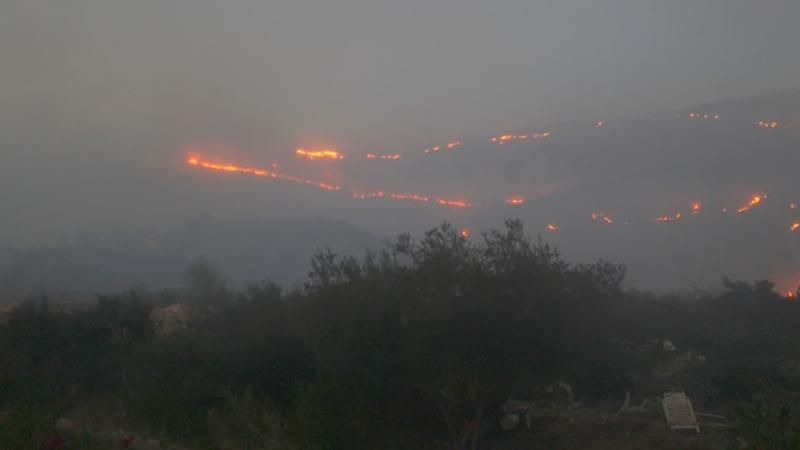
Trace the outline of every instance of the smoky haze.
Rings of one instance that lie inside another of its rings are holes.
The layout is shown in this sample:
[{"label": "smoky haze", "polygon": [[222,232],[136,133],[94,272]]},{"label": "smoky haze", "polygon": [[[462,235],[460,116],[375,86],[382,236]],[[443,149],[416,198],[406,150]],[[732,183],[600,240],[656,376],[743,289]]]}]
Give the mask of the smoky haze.
[{"label": "smoky haze", "polygon": [[[646,218],[661,213],[651,202],[654,194],[667,211],[701,196],[735,205],[756,190],[800,193],[790,165],[798,134],[790,129],[766,145],[754,130],[740,131],[763,113],[794,123],[799,102],[771,113],[776,97],[760,110],[747,101],[724,106],[736,121],[703,131],[676,119],[676,115],[703,103],[724,110],[718,101],[768,96],[797,89],[800,76],[800,3],[795,1],[677,0],[493,1],[321,1],[317,0],[229,1],[189,0],[117,2],[102,0],[10,0],[0,5],[0,152],[2,156],[0,246],[21,247],[52,243],[78,232],[175,226],[190,217],[205,216],[226,220],[263,216],[313,216],[348,221],[379,235],[430,228],[445,219],[472,227],[493,226],[510,213],[501,200],[517,190],[544,199],[540,209],[520,213],[537,228],[556,217],[579,217],[599,208],[625,208]],[[183,162],[193,152],[218,161],[282,167],[299,175],[370,187],[382,182],[401,190],[409,185],[461,198],[478,199],[481,210],[467,214],[412,207],[367,206],[307,189],[195,171]],[[301,164],[292,154],[298,146],[337,148],[352,156],[372,151],[409,154],[457,139],[463,139],[464,159],[403,160],[395,171],[348,160],[341,166]],[[497,159],[487,137],[509,130],[554,130],[552,145],[528,159],[520,148]],[[611,252],[610,257],[641,262],[667,242],[652,246]],[[600,140],[580,125],[603,119],[614,135]],[[581,234],[591,250],[573,254],[592,259],[612,248],[594,245],[590,234]],[[749,177],[754,148],[774,148]],[[732,272],[744,276],[761,274],[739,264]],[[642,276],[643,285],[665,287],[654,276]],[[693,274],[678,277],[685,285],[702,281]],[[707,149],[733,149],[734,159]],[[709,278],[718,279],[725,270],[706,269]],[[692,139],[687,145],[673,136]]]}]

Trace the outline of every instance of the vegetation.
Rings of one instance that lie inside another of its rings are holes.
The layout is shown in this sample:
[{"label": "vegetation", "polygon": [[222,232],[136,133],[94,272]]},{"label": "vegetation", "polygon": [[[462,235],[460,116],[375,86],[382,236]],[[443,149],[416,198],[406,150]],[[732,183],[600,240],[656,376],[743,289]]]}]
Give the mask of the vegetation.
[{"label": "vegetation", "polygon": [[[623,290],[624,267],[603,261],[589,265],[569,265],[547,244],[527,237],[520,222],[510,220],[504,229],[489,232],[480,239],[466,239],[448,224],[429,232],[419,241],[403,234],[384,251],[360,259],[321,252],[314,257],[306,285],[288,292],[270,282],[234,292],[209,266],[196,265],[187,270],[185,290],[156,293],[137,291],[102,297],[85,309],[64,311],[47,301],[25,304],[3,318],[0,333],[0,448],[109,448],[130,446],[132,440],[158,439],[161,448],[321,449],[496,448],[642,448],[799,448],[800,424],[793,408],[800,393],[800,308],[774,292],[769,282],[724,282],[722,291],[691,299],[657,296]],[[729,424],[696,438],[667,433],[657,410],[632,418],[617,412],[624,397],[653,398],[673,387],[685,388],[698,408],[727,416]],[[532,427],[504,433],[497,424],[509,399],[536,404]],[[153,324],[155,309],[172,304],[192,305],[189,326],[166,330]],[[55,426],[60,418],[68,419],[70,426]],[[564,387],[561,400],[553,386]]]}]

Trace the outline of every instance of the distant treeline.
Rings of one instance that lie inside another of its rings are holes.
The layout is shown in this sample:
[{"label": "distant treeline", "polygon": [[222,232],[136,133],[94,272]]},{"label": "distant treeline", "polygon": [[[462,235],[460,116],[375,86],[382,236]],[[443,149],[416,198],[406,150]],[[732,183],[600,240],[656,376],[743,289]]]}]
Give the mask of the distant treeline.
[{"label": "distant treeline", "polygon": [[305,277],[309,258],[322,247],[329,246],[339,253],[347,255],[361,254],[371,248],[381,248],[381,239],[350,224],[323,219],[270,217],[225,221],[202,218],[194,219],[167,230],[146,230],[97,233],[82,233],[54,245],[22,248],[0,248],[0,304],[38,298],[44,294],[53,295],[56,302],[85,298],[86,294],[117,292],[133,286],[147,286],[152,289],[163,289],[181,286],[183,269],[197,261],[205,261],[224,272],[229,283],[236,286],[265,279],[289,285],[301,282]]}]

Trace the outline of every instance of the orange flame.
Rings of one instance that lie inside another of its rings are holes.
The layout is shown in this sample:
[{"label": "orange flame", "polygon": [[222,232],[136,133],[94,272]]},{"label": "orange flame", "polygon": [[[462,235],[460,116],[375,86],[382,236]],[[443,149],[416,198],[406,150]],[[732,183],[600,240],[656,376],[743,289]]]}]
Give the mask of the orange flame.
[{"label": "orange flame", "polygon": [[701,213],[702,211],[702,205],[700,202],[696,201],[691,204],[691,214],[696,215]]},{"label": "orange flame", "polygon": [[767,195],[762,195],[754,195],[747,204],[737,209],[737,213],[742,213],[746,212],[750,210],[754,207],[760,204],[762,201],[767,199]]},{"label": "orange flame", "polygon": [[549,232],[555,232],[559,230],[559,226],[551,223],[552,224],[548,224],[546,227]]},{"label": "orange flame", "polygon": [[489,141],[502,145],[514,141],[525,141],[529,139],[537,139],[541,140],[549,138],[551,134],[549,131],[544,131],[546,132],[536,133],[532,135],[524,134],[517,135],[515,134],[504,134],[491,137]]},{"label": "orange flame", "polygon": [[797,203],[793,202],[792,201],[789,205],[789,208],[792,209],[796,209],[798,208]]},{"label": "orange flame", "polygon": [[604,121],[598,121],[595,123],[595,127],[600,128],[605,126],[606,125]]},{"label": "orange flame", "polygon": [[593,220],[598,221],[596,220],[601,220],[607,224],[612,224],[615,222],[614,221],[611,217],[606,214],[602,212],[593,212],[591,216]]},{"label": "orange flame", "polygon": [[[382,191],[372,191],[374,192],[361,193],[353,192],[351,196],[355,199],[363,200],[375,198],[386,198],[403,201],[413,201],[423,203],[431,203],[432,201],[431,197],[425,195],[405,193],[394,193]],[[457,200],[453,200],[442,198],[435,198],[434,202],[441,206],[457,208],[470,208],[474,205],[468,202]]]},{"label": "orange flame", "polygon": [[452,149],[458,147],[462,145],[462,142],[460,141],[455,141],[447,144],[447,149]]},{"label": "orange flame", "polygon": [[295,153],[298,157],[305,158],[311,160],[322,159],[335,160],[339,160],[344,159],[344,155],[338,151],[329,149],[311,150],[307,150],[302,148],[298,148]]},{"label": "orange flame", "polygon": [[370,153],[366,154],[366,159],[372,159],[393,160],[397,160],[401,159],[402,155],[397,153],[393,154],[381,154]]},{"label": "orange flame", "polygon": [[[652,221],[656,222],[668,222],[680,220],[683,216],[683,213],[679,212],[673,215],[665,215],[657,217]],[[699,214],[699,204],[692,204],[692,214]],[[698,205],[697,209],[693,208]]]},{"label": "orange flame", "polygon": [[211,170],[229,172],[240,173],[286,181],[301,184],[313,186],[324,190],[333,191],[337,191],[341,189],[339,186],[313,180],[305,179],[292,176],[276,172],[271,172],[264,169],[250,167],[246,167],[229,164],[223,164],[201,160],[196,157],[189,157],[186,164]]},{"label": "orange flame", "polygon": [[513,195],[506,198],[505,202],[510,205],[514,206],[518,206],[524,204],[526,200],[527,199],[523,196],[519,195]]},{"label": "orange flame", "polygon": [[436,198],[435,202],[442,206],[457,208],[463,208],[461,209],[471,208],[472,204],[464,201],[444,199],[445,198]]},{"label": "orange flame", "polygon": [[430,202],[430,198],[427,196],[415,194],[392,193],[390,196],[392,199],[399,200],[409,200],[421,202],[426,202],[424,203]]},{"label": "orange flame", "polygon": [[351,196],[355,199],[363,200],[373,198],[381,198],[385,197],[385,193],[382,191],[374,191],[376,192],[362,193],[357,193],[353,192]]},{"label": "orange flame", "polygon": [[435,147],[425,149],[425,153],[438,152],[441,150],[441,146],[433,146]]},{"label": "orange flame", "polygon": [[469,238],[470,236],[470,231],[466,228],[462,228],[460,231],[460,233],[461,237],[465,238]]},{"label": "orange flame", "polygon": [[797,293],[793,291],[788,291],[785,293],[785,297],[790,300],[796,300],[797,296]]},{"label": "orange flame", "polygon": [[406,200],[426,203],[430,203],[430,197],[416,194],[398,193],[387,193],[383,191],[373,191],[375,192],[361,193],[352,193],[352,198],[363,200],[373,198],[389,198],[395,200]]},{"label": "orange flame", "polygon": [[797,221],[790,226],[790,231],[795,232],[800,231],[800,221]]},{"label": "orange flame", "polygon": [[697,113],[696,113],[689,113],[689,118],[691,119],[702,120],[719,120],[721,115],[717,114]]},{"label": "orange flame", "polygon": [[778,128],[779,124],[779,122],[773,120],[769,120],[765,121],[760,120],[755,123],[755,125],[759,128],[773,129]]}]

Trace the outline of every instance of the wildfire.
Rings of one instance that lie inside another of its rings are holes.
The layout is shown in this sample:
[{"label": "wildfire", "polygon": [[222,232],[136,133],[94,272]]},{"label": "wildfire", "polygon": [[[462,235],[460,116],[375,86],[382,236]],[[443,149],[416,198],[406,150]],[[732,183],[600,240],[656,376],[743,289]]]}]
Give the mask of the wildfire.
[{"label": "wildfire", "polygon": [[352,192],[352,197],[356,199],[362,200],[374,198],[389,198],[395,200],[404,200],[415,201],[425,203],[430,203],[430,197],[424,195],[403,193],[389,193],[382,191],[373,191],[375,192],[361,193]]},{"label": "wildfire", "polygon": [[611,217],[606,214],[602,212],[593,212],[591,216],[592,216],[592,219],[596,221],[601,220],[605,223],[608,224],[612,224],[615,222],[614,221]]},{"label": "wildfire", "polygon": [[344,155],[338,151],[330,149],[308,150],[302,148],[298,148],[295,153],[298,157],[305,158],[311,160],[323,159],[332,160],[340,160],[344,159]]},{"label": "wildfire", "polygon": [[785,297],[790,300],[796,300],[797,298],[797,293],[793,291],[788,291],[785,293]]},{"label": "wildfire", "polygon": [[531,137],[534,139],[545,139],[549,138],[551,134],[549,131],[544,131],[546,132],[538,133],[535,134]]},{"label": "wildfire", "polygon": [[362,200],[374,198],[384,198],[386,194],[382,191],[374,191],[376,192],[362,193],[357,193],[353,192],[352,194],[352,198]]},{"label": "wildfire", "polygon": [[795,232],[796,232],[800,231],[800,221],[797,221],[790,226],[790,231]]},{"label": "wildfire", "polygon": [[779,122],[773,120],[769,120],[765,121],[760,120],[754,123],[759,128],[774,129],[779,127]]},{"label": "wildfire", "polygon": [[737,213],[742,213],[746,212],[750,210],[754,207],[760,204],[762,201],[767,199],[767,195],[754,195],[747,204],[737,209]]},{"label": "wildfire", "polygon": [[465,209],[473,207],[473,205],[469,203],[464,201],[444,199],[445,198],[436,198],[435,200],[437,204],[448,207]]},{"label": "wildfire", "polygon": [[469,238],[470,236],[470,231],[466,228],[462,228],[460,231],[460,233],[461,237],[465,238]]},{"label": "wildfire", "polygon": [[397,160],[401,159],[402,155],[400,154],[382,154],[368,153],[366,156],[367,159],[372,159],[393,160]]},{"label": "wildfire", "polygon": [[551,223],[552,224],[548,224],[546,227],[549,232],[555,232],[559,230],[559,226]]},{"label": "wildfire", "polygon": [[389,197],[396,200],[409,200],[428,203],[431,199],[427,196],[414,194],[392,193]]},{"label": "wildfire", "polygon": [[595,127],[600,128],[604,127],[607,124],[603,121],[598,121],[595,123]]},{"label": "wildfire", "polygon": [[797,203],[793,202],[792,201],[789,205],[789,208],[792,209],[796,209],[798,208]]},{"label": "wildfire", "polygon": [[690,119],[701,120],[719,120],[721,115],[717,114],[693,113],[692,113],[689,113],[689,117]]},{"label": "wildfire", "polygon": [[518,206],[524,204],[526,200],[524,196],[517,195],[513,195],[506,198],[505,202],[510,205],[514,206]]},{"label": "wildfire", "polygon": [[433,153],[441,151],[443,149],[451,150],[463,145],[462,141],[458,140],[456,141],[450,142],[448,143],[444,146],[437,146],[425,149],[425,154],[434,152]]},{"label": "wildfire", "polygon": [[434,202],[440,206],[465,209],[474,206],[470,203],[465,201],[440,198],[432,199],[430,196],[418,194],[404,193],[396,193],[381,191],[375,191],[371,192],[363,193],[352,192],[352,198],[362,200],[377,198],[386,198],[394,200],[407,201],[413,201],[423,203],[429,203]]},{"label": "wildfire", "polygon": [[669,215],[659,216],[652,220],[655,222],[669,222],[678,220],[682,218],[682,213],[675,213],[677,214],[671,216]]},{"label": "wildfire", "polygon": [[551,134],[549,131],[544,131],[546,132],[536,133],[532,135],[524,134],[517,135],[515,134],[504,134],[491,137],[490,140],[492,142],[501,145],[511,142],[516,141],[525,141],[529,139],[534,139],[541,140],[549,138]]},{"label": "wildfire", "polygon": [[187,164],[193,166],[211,170],[246,174],[261,177],[266,177],[274,179],[313,186],[324,190],[333,191],[337,191],[341,189],[339,186],[313,180],[305,179],[276,172],[272,172],[264,169],[252,167],[246,167],[229,164],[223,164],[201,160],[196,157],[188,157]]},{"label": "wildfire", "polygon": [[[660,222],[658,223],[677,221],[684,217],[682,212],[679,212],[672,215],[664,215],[654,218],[652,222]],[[690,207],[691,209],[691,214],[694,215],[700,214],[702,210],[702,204],[699,202],[693,202]]]}]

